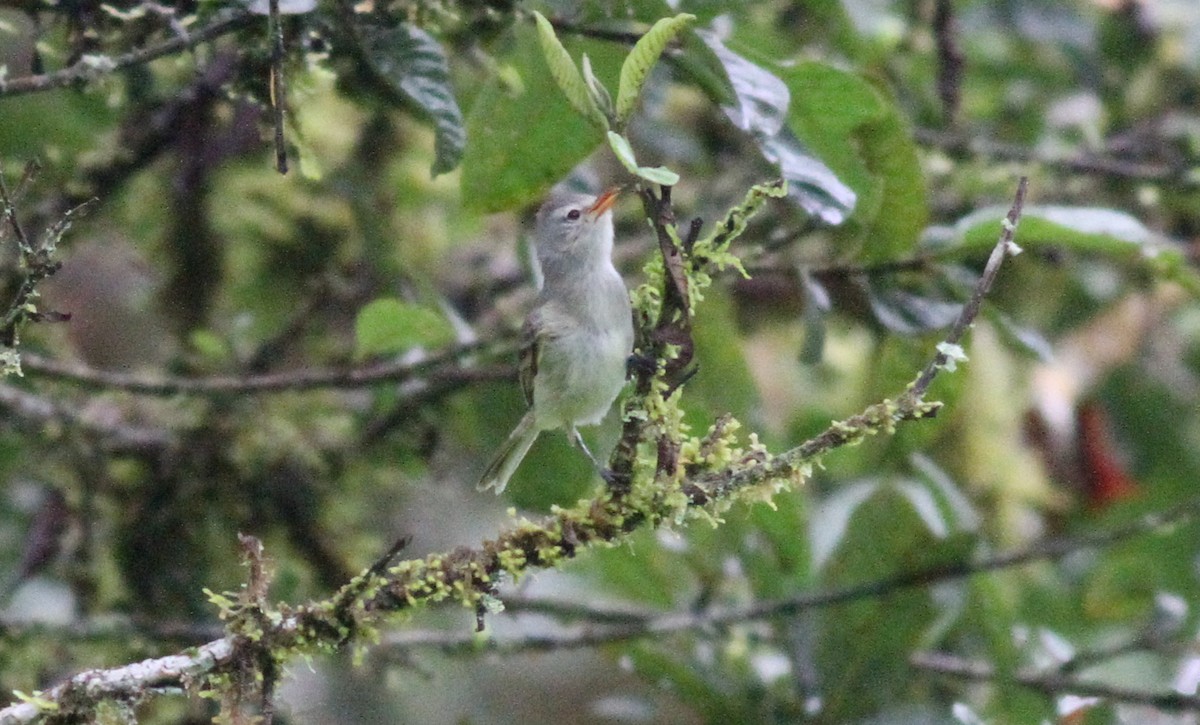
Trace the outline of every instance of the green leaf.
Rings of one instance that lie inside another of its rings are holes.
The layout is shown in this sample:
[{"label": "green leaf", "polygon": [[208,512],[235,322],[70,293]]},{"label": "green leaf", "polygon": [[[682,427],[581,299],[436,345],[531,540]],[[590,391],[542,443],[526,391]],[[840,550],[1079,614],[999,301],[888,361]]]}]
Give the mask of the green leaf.
[{"label": "green leaf", "polygon": [[399,353],[420,345],[433,346],[444,344],[453,339],[452,329],[442,315],[430,309],[391,298],[381,298],[371,302],[360,311],[355,321],[356,354],[359,358]]},{"label": "green leaf", "polygon": [[885,94],[859,75],[819,62],[809,61],[778,70],[792,97],[787,118],[787,127],[857,194],[858,201],[844,234],[863,245],[856,260],[871,263],[910,255],[927,223],[928,213],[924,182],[915,145],[902,115]]},{"label": "green leaf", "polygon": [[189,342],[192,349],[207,362],[224,363],[233,356],[227,341],[209,329],[200,328],[192,331],[189,336]]},{"label": "green leaf", "polygon": [[[1108,207],[1025,206],[1014,239],[1018,246],[1029,249],[1050,248],[1103,256],[1112,260],[1144,268],[1161,279],[1176,282],[1194,296],[1200,296],[1200,277],[1177,246],[1168,244],[1165,239],[1128,214]],[[981,209],[961,219],[949,230],[938,228],[930,230],[926,242],[943,258],[979,253],[990,249],[996,242],[1008,209],[997,206]]]},{"label": "green leaf", "polygon": [[[488,212],[505,210],[535,201],[597,147],[604,135],[570,107],[545,69],[535,32],[527,26],[516,26],[514,48],[497,61],[509,71],[506,78],[492,77],[478,95],[468,117],[468,132],[461,181],[464,203],[469,209]],[[622,56],[618,47],[593,41],[581,41],[601,78],[615,76]]]},{"label": "green leaf", "polygon": [[363,54],[372,70],[399,96],[416,107],[433,122],[435,130],[435,161],[431,171],[435,176],[452,170],[461,160],[466,142],[463,118],[452,89],[446,56],[440,44],[421,28],[403,23],[390,29],[366,24],[360,27]]},{"label": "green leaf", "polygon": [[[857,193],[848,186],[819,158],[808,149],[785,124],[791,95],[786,84],[772,73],[730,49],[713,34],[699,31],[695,34],[702,39],[707,50],[697,49],[697,53],[709,53],[713,58],[711,62],[690,64],[688,70],[702,69],[700,76],[693,76],[722,106],[723,111],[734,124],[752,137],[766,160],[779,168],[780,173],[788,183],[788,195],[808,213],[831,225],[841,224],[847,219],[857,203]],[[723,73],[725,89],[714,87],[708,72],[715,67]]]},{"label": "green leaf", "polygon": [[610,146],[616,157],[625,168],[632,173],[636,174],[638,169],[636,158],[631,145],[625,137],[612,131],[608,131],[607,136]]},{"label": "green leaf", "polygon": [[613,101],[607,89],[594,74],[588,54],[584,53],[582,57],[582,68],[584,81],[594,104],[598,107],[606,118],[612,117],[614,113],[613,106]]},{"label": "green leaf", "polygon": [[666,168],[667,167],[639,167],[635,172],[637,176],[653,183],[665,186],[673,186],[679,182],[680,178],[678,174]]},{"label": "green leaf", "polygon": [[[938,622],[938,612],[929,589],[892,590],[886,597],[859,600],[821,613],[814,621],[815,662],[824,686],[822,718],[830,722],[855,722],[896,700],[912,682],[907,657]],[[829,589],[885,579],[901,572],[960,560],[966,553],[967,538],[950,530],[932,498],[918,493],[918,487],[874,480],[844,487],[819,506],[811,518],[814,528],[830,526],[824,522],[827,516],[837,519],[822,549],[821,585]]]},{"label": "green leaf", "polygon": [[627,139],[617,133],[610,131],[606,134],[614,154],[626,169],[635,175],[653,183],[665,186],[672,186],[678,183],[680,178],[678,174],[664,167],[640,167],[637,163],[633,150]]},{"label": "green leaf", "polygon": [[670,18],[664,18],[657,21],[647,33],[640,38],[622,65],[615,108],[617,124],[623,126],[632,113],[647,76],[669,42],[696,19],[694,15],[683,13]]},{"label": "green leaf", "polygon": [[540,12],[534,11],[539,41],[544,58],[553,78],[573,108],[599,128],[607,128],[608,121],[593,100],[583,79],[571,56],[559,40],[551,24]]},{"label": "green leaf", "polygon": [[[1023,247],[1037,248],[1049,245],[1081,252],[1093,252],[1109,255],[1142,254],[1161,239],[1133,216],[1113,209],[1093,207],[1043,206],[1026,206],[1019,223],[1016,241]],[[1008,208],[996,206],[979,210],[961,219],[954,227],[955,236],[964,246],[973,250],[988,250],[995,244]]]}]

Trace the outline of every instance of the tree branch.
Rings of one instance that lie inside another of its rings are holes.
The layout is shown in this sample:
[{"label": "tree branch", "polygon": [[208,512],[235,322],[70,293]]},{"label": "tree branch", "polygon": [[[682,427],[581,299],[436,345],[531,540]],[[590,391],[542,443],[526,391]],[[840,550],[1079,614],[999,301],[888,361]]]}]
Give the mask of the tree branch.
[{"label": "tree branch", "polygon": [[101,390],[118,390],[154,396],[248,394],[302,391],[323,388],[352,389],[384,383],[400,383],[426,378],[445,384],[512,379],[514,370],[508,365],[470,366],[455,363],[475,353],[502,354],[511,346],[507,344],[472,343],[459,346],[416,362],[392,361],[345,369],[307,369],[246,376],[212,376],[200,378],[162,377],[157,378],[95,369],[84,365],[53,360],[29,353],[23,355],[23,369],[31,375]]},{"label": "tree branch", "polygon": [[960,658],[949,654],[929,652],[918,652],[910,657],[910,664],[915,668],[922,671],[975,682],[999,681],[1005,683],[1015,683],[1048,696],[1057,696],[1069,694],[1088,697],[1097,697],[1124,703],[1150,706],[1160,710],[1173,712],[1200,711],[1200,696],[1171,692],[1150,692],[1095,682],[1088,682],[1055,672],[1020,671],[1013,673],[999,672],[989,664]]},{"label": "tree branch", "polygon": [[68,86],[78,82],[88,82],[130,67],[143,64],[190,49],[247,26],[254,20],[255,16],[239,6],[220,11],[208,24],[185,35],[171,38],[162,42],[110,58],[106,56],[85,56],[73,64],[56,72],[17,78],[9,80],[0,79],[0,97],[12,96],[45,91]]}]

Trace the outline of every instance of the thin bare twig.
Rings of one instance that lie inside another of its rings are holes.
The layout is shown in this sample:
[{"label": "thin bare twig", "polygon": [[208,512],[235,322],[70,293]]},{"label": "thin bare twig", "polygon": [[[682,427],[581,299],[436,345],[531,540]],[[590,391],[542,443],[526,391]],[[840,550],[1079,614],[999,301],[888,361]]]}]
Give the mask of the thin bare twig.
[{"label": "thin bare twig", "polygon": [[282,23],[279,8],[279,0],[269,0],[269,21],[268,26],[271,37],[270,94],[273,112],[274,140],[276,155],[276,169],[281,174],[286,174],[288,170],[288,162],[284,131],[284,115],[286,107],[286,85],[283,71],[284,51],[284,43]]},{"label": "thin bare twig", "polygon": [[[1011,253],[1014,234],[1023,210],[1028,184],[1027,177],[1021,177],[1013,203],[1004,221],[999,241],[993,250],[985,266],[983,273],[972,294],[944,341],[943,345],[957,345],[977,315],[984,298],[991,287],[1000,269],[1004,257]],[[940,349],[933,359],[925,368],[912,385],[909,392],[913,397],[919,398],[923,396],[937,373],[946,366],[950,359],[945,349]]]},{"label": "thin bare twig", "polygon": [[45,91],[68,86],[81,81],[91,81],[118,71],[190,49],[245,27],[256,17],[240,6],[235,6],[221,11],[206,25],[190,32],[185,36],[177,36],[152,45],[110,58],[101,58],[86,56],[68,67],[55,72],[16,78],[9,80],[0,79],[0,97],[12,96]]},{"label": "thin bare twig", "polygon": [[[488,350],[488,343],[474,343],[460,346],[416,363],[393,361],[345,369],[309,369],[244,376],[212,376],[200,378],[166,377],[152,377],[101,370],[78,364],[52,360],[27,352],[22,359],[23,369],[29,374],[97,389],[116,389],[140,394],[161,396],[184,395],[216,395],[232,393],[247,394],[302,391],[323,388],[351,389],[386,383],[394,383],[434,376],[441,383],[457,382],[463,384],[474,382],[510,379],[515,374],[510,366],[463,366],[455,363],[463,357]],[[503,352],[503,347],[497,351],[488,351],[488,355]]]},{"label": "thin bare twig", "polygon": [[938,63],[937,80],[938,95],[942,105],[943,119],[947,126],[954,126],[957,121],[961,98],[962,71],[966,58],[958,43],[957,26],[954,14],[953,0],[937,0],[933,20],[933,29],[936,41]]},{"label": "thin bare twig", "polygon": [[1014,683],[1049,696],[1072,695],[1100,698],[1130,704],[1144,705],[1171,712],[1200,711],[1200,696],[1168,691],[1164,692],[1152,692],[1094,682],[1089,682],[1056,672],[1020,671],[1013,673],[999,672],[988,663],[966,660],[949,654],[932,652],[918,652],[910,657],[910,664],[918,670],[960,679],[979,682],[1000,681],[1005,684]]},{"label": "thin bare twig", "polygon": [[1040,164],[1047,167],[1070,172],[1152,182],[1172,182],[1194,187],[1198,182],[1190,176],[1191,167],[1184,165],[1173,166],[1169,164],[1156,162],[1141,162],[1088,153],[1060,156],[1052,155],[1023,146],[926,128],[918,128],[914,130],[914,138],[923,145],[940,149],[952,155],[976,155],[1010,161]]}]

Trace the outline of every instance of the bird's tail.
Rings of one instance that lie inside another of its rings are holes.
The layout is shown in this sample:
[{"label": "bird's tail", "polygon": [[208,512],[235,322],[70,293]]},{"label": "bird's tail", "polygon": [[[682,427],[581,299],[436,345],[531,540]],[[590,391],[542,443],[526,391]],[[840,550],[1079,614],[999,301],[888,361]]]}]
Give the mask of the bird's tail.
[{"label": "bird's tail", "polygon": [[497,496],[501,493],[538,436],[540,431],[534,424],[534,414],[530,410],[520,421],[486,470],[477,486],[477,490],[494,489]]}]

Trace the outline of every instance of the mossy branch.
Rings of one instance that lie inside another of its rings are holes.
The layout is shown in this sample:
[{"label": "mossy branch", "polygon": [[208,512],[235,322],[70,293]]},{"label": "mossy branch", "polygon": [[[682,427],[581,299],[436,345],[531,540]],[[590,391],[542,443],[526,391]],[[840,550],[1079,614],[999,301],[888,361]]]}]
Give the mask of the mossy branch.
[{"label": "mossy branch", "polygon": [[396,613],[425,605],[454,601],[473,610],[481,627],[486,614],[500,610],[499,585],[533,571],[556,566],[593,546],[617,544],[635,530],[699,518],[711,521],[737,502],[768,499],[775,491],[805,481],[813,465],[829,452],[879,434],[891,434],[897,424],[934,415],[941,404],[923,400],[929,384],[941,370],[951,368],[959,338],[969,327],[1006,254],[1014,252],[1013,235],[1023,204],[1026,182],[1022,179],[1011,211],[984,274],[951,333],[926,369],[900,394],[830,426],[824,433],[773,457],[751,436],[747,446],[736,442],[737,421],[722,416],[703,437],[687,437],[675,404],[687,375],[676,339],[690,340],[690,296],[685,285],[698,283],[685,262],[700,233],[696,223],[682,240],[677,233],[668,189],[658,196],[646,189],[642,197],[665,254],[658,295],[640,290],[647,303],[638,306],[644,324],[640,351],[657,353],[652,365],[638,366],[632,403],[626,405],[626,427],[611,461],[615,472],[627,474],[624,486],[611,486],[588,498],[536,520],[524,519],[484,544],[392,564],[399,545],[327,600],[296,606],[267,607],[261,592],[261,572],[251,577],[250,597],[225,597],[250,615],[234,617],[229,636],[187,652],[115,669],[82,673],[50,690],[34,694],[0,712],[0,724],[77,721],[103,700],[146,698],[154,687],[219,688],[243,676],[246,662],[282,662],[294,656],[337,649],[348,643],[373,641],[373,633]]}]

